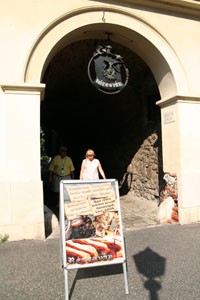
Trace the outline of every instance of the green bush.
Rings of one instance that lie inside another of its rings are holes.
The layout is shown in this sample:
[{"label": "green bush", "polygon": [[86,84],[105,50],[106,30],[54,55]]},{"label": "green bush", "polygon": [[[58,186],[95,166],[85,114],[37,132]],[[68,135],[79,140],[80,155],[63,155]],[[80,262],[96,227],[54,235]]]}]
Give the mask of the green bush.
[{"label": "green bush", "polygon": [[45,134],[42,128],[40,130],[40,139],[41,155],[41,161],[43,162],[47,162],[49,161],[49,157],[46,153],[45,140]]},{"label": "green bush", "polygon": [[0,234],[0,243],[3,243],[7,241],[9,237],[9,235],[5,234],[4,235]]}]

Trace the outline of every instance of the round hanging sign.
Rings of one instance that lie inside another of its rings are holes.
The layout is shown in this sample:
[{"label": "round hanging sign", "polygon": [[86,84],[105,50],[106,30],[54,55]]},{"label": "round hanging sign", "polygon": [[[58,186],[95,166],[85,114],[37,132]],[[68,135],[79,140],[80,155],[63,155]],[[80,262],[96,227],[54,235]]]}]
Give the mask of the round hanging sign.
[{"label": "round hanging sign", "polygon": [[104,93],[111,94],[115,94],[121,92],[126,86],[128,82],[129,74],[128,69],[122,59],[121,55],[111,53],[111,45],[105,46],[98,46],[92,57],[89,62],[88,67],[88,75],[91,82],[95,88]]}]

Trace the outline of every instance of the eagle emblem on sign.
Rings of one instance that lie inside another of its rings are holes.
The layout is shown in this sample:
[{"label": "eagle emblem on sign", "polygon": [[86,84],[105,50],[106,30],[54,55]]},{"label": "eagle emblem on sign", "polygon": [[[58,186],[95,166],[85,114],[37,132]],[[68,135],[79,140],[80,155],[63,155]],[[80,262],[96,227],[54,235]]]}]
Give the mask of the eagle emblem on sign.
[{"label": "eagle emblem on sign", "polygon": [[112,46],[108,45],[104,47],[100,46],[97,47],[95,52],[89,62],[88,67],[88,75],[91,82],[99,91],[109,94],[113,94],[121,92],[124,89],[128,82],[129,74],[128,69],[125,64],[121,56],[117,54],[113,54],[111,51]]}]

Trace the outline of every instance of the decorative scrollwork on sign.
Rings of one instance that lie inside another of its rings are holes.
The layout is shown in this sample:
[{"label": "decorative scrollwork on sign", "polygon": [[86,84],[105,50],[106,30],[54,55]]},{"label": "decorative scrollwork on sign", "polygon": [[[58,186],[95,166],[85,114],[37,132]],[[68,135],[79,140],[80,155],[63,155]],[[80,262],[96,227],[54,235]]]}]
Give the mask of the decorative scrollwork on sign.
[{"label": "decorative scrollwork on sign", "polygon": [[89,62],[88,67],[88,75],[91,82],[98,90],[104,93],[111,94],[115,94],[121,92],[126,86],[128,82],[129,76],[129,72],[121,56],[117,54],[113,54],[111,51],[112,47],[110,45],[102,46],[99,45],[93,55]]}]

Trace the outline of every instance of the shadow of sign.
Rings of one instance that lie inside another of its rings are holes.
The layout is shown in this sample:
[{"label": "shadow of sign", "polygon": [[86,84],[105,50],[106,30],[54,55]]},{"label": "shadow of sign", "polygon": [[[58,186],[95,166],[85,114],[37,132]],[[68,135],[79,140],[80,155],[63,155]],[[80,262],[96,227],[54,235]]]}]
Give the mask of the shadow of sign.
[{"label": "shadow of sign", "polygon": [[140,252],[133,256],[136,266],[138,271],[141,275],[142,280],[146,289],[149,290],[150,298],[150,300],[157,300],[159,299],[158,295],[158,291],[161,289],[162,277],[165,273],[165,271],[166,259],[155,252],[148,247],[146,249]]},{"label": "shadow of sign", "polygon": [[103,266],[93,268],[79,269],[78,269],[76,273],[75,277],[73,281],[69,295],[69,299],[71,299],[74,290],[76,285],[77,281],[83,279],[99,277],[116,275],[118,274],[122,274],[123,272],[122,265],[120,264],[115,264],[117,265]]}]

